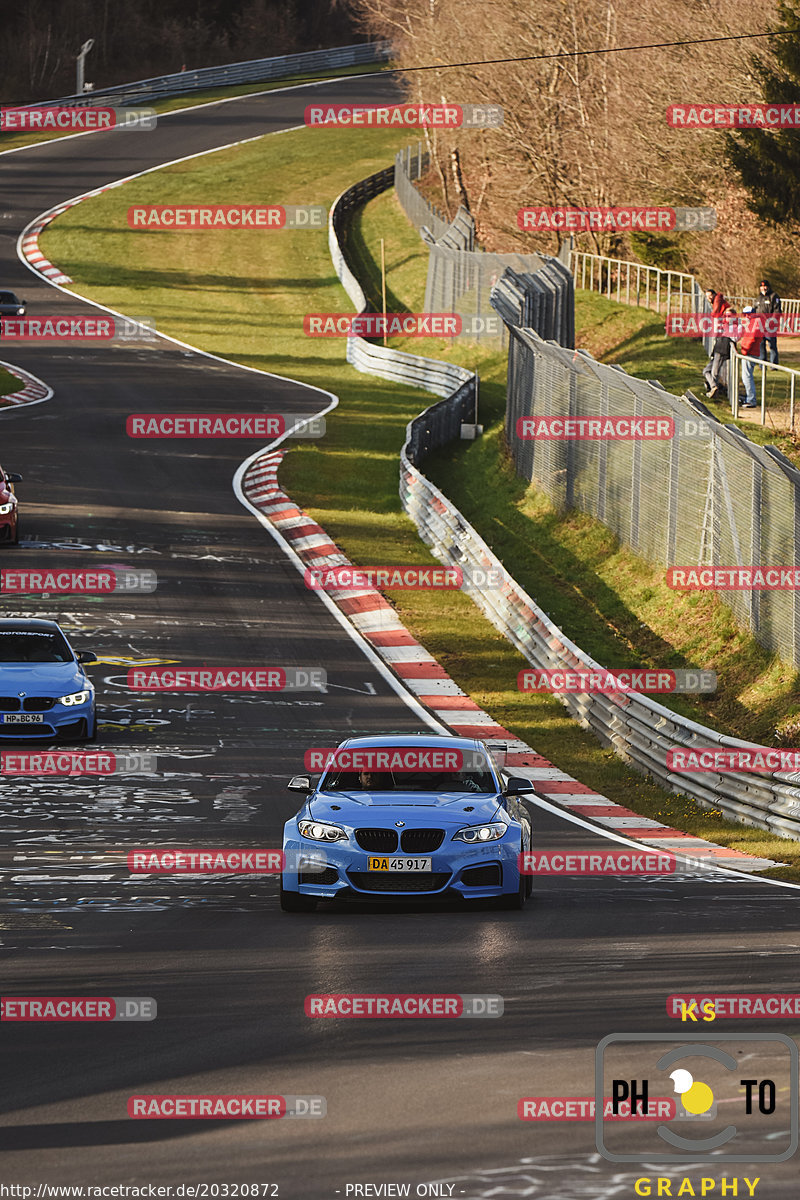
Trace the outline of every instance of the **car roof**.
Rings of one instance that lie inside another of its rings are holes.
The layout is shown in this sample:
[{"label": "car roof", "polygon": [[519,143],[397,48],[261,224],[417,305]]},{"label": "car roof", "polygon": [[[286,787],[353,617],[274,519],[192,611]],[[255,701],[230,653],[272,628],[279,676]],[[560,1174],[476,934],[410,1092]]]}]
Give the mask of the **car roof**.
[{"label": "car roof", "polygon": [[31,632],[63,632],[55,621],[33,618],[0,618],[0,632],[26,631]]},{"label": "car roof", "polygon": [[479,739],[447,735],[425,734],[400,734],[396,735],[376,735],[348,738],[339,744],[341,748],[390,747],[405,747],[438,748],[445,747],[467,749],[492,749]]}]

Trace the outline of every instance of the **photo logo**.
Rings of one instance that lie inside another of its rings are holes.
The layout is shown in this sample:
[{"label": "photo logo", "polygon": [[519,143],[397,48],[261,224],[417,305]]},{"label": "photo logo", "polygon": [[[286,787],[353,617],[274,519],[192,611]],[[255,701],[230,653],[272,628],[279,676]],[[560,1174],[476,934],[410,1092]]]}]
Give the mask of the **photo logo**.
[{"label": "photo logo", "polygon": [[[703,1033],[682,1033],[678,1045],[669,1034],[614,1033],[602,1039],[596,1050],[595,1077],[595,1129],[597,1150],[610,1162],[665,1163],[783,1162],[797,1152],[798,1143],[798,1047],[792,1039],[782,1034],[724,1034],[710,1029]],[[621,1128],[605,1118],[602,1099],[610,1090],[613,1114],[625,1102],[633,1112],[649,1113],[650,1097],[670,1079],[678,1107],[674,1119],[641,1127],[650,1130],[646,1138],[639,1136],[634,1153]]]},{"label": "photo logo", "polygon": [[675,434],[675,423],[673,418],[655,417],[589,417],[534,416],[517,418],[516,435],[522,440],[670,440]]},{"label": "photo logo", "polygon": [[134,667],[127,672],[127,687],[137,691],[176,692],[224,692],[228,691],[261,692],[312,691],[324,690],[327,684],[326,670],[319,668],[261,668],[239,667],[216,668]]},{"label": "photo logo", "polygon": [[578,207],[523,207],[517,211],[517,227],[524,231],[552,230],[601,231],[650,230],[666,232],[713,230],[716,226],[716,211],[711,208],[636,207],[632,206],[579,208]]},{"label": "photo logo", "polygon": [[132,229],[152,231],[187,231],[217,229],[276,229],[323,229],[327,227],[327,208],[323,205],[226,205],[149,205],[128,207],[127,226]]},{"label": "photo logo", "polygon": [[717,688],[717,674],[712,671],[704,671],[638,668],[622,669],[583,668],[578,670],[558,669],[522,669],[518,675],[518,690],[525,692],[546,692],[568,694],[663,693],[714,693]]}]

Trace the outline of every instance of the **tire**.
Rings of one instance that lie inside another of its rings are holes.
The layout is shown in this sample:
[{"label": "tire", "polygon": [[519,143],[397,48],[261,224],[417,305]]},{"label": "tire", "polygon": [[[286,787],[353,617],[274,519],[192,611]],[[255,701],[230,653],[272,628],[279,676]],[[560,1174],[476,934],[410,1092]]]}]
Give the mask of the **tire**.
[{"label": "tire", "polygon": [[83,740],[87,742],[95,742],[97,739],[97,720],[96,713],[93,715],[91,728],[89,727],[88,720],[86,722],[86,731]]},{"label": "tire", "polygon": [[281,882],[280,895],[280,906],[282,911],[294,913],[315,911],[317,906],[317,900],[306,896],[296,892],[285,890]]},{"label": "tire", "polygon": [[520,874],[518,892],[502,896],[500,902],[500,909],[508,911],[520,911],[524,908],[527,897],[529,894],[529,877]]},{"label": "tire", "polygon": [[11,544],[15,545],[19,545],[19,520],[18,518],[15,527],[14,536],[11,540]]}]

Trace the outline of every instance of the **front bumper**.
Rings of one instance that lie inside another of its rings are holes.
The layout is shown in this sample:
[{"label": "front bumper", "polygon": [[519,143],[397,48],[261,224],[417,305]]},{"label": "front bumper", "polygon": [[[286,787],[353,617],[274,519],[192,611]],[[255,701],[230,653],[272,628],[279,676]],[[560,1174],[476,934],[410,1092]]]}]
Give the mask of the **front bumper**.
[{"label": "front bumper", "polygon": [[[374,856],[349,843],[328,843],[318,846],[301,837],[295,826],[292,831],[287,829],[284,842],[287,863],[293,864],[282,874],[285,890],[320,899],[334,899],[340,896],[373,901],[434,898],[491,899],[518,892],[519,884],[518,857],[520,848],[519,829],[510,828],[505,837],[493,843],[473,847],[446,839],[443,848],[429,854],[396,854],[389,857],[431,858],[431,873],[369,871],[369,859]],[[303,869],[304,862],[310,865],[324,863],[324,872]]]},{"label": "front bumper", "polygon": [[[52,708],[43,712],[30,714],[0,711],[0,738],[19,740],[65,738],[80,738],[91,729],[95,719],[95,702],[93,698],[80,705],[68,706],[56,703]],[[41,722],[27,723],[5,722],[5,716],[41,716]]]}]

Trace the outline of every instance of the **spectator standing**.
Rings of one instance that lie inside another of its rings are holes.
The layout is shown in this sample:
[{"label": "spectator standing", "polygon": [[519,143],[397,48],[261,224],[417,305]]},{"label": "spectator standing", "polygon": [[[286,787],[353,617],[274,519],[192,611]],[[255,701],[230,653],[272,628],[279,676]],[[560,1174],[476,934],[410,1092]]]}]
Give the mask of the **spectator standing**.
[{"label": "spectator standing", "polygon": [[[746,332],[742,334],[740,341],[740,353],[742,357],[742,378],[745,388],[746,398],[740,407],[747,408],[757,408],[754,374],[756,361],[760,361],[763,336],[758,332]],[[753,306],[746,306],[743,310],[743,315],[752,315],[755,311]]]},{"label": "spectator standing", "polygon": [[[780,314],[782,310],[781,300],[772,289],[768,280],[762,279],[759,285],[759,298],[756,305],[756,312],[764,314],[776,313]],[[762,342],[761,353],[761,358],[767,361],[767,349],[769,346],[769,361],[775,364],[779,362],[777,343],[777,336],[765,335]]]},{"label": "spectator standing", "polygon": [[[721,333],[714,342],[711,355],[703,373],[706,384],[706,395],[712,399],[721,391],[728,393],[729,387],[729,366],[731,350],[733,339]],[[726,312],[726,317],[734,318],[736,314],[736,309],[730,308]]]}]

